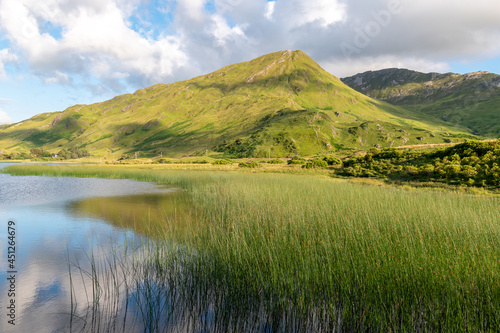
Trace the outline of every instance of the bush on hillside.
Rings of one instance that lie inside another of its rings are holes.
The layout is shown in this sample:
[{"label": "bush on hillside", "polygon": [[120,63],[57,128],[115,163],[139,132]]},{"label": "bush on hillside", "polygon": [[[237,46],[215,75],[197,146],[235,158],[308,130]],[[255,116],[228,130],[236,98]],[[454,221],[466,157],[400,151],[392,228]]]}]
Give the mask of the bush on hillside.
[{"label": "bush on hillside", "polygon": [[239,167],[246,168],[254,168],[259,167],[259,163],[254,161],[249,161],[245,162],[239,163]]},{"label": "bush on hillside", "polygon": [[229,165],[234,163],[230,160],[226,159],[218,159],[211,163],[214,165]]},{"label": "bush on hillside", "polygon": [[325,161],[326,161],[328,165],[341,165],[342,163],[342,161],[338,158],[334,156],[327,156],[322,159]]},{"label": "bush on hillside", "polygon": [[359,177],[376,177],[403,180],[417,180],[423,182],[440,182],[458,185],[475,186],[484,186],[500,188],[500,140],[489,142],[469,141],[450,147],[429,152],[409,151],[403,151],[390,148],[368,153],[363,157],[353,157],[344,162],[343,167],[336,172],[341,175]]},{"label": "bush on hillside", "polygon": [[294,156],[293,158],[287,161],[287,164],[290,165],[301,165],[306,163],[306,161],[304,159],[297,156]]},{"label": "bush on hillside", "polygon": [[266,163],[273,164],[282,164],[287,163],[284,160],[277,158],[270,160]]},{"label": "bush on hillside", "polygon": [[303,168],[309,169],[312,168],[323,168],[328,166],[327,162],[323,160],[319,159],[313,159],[315,160],[307,161],[303,166]]}]

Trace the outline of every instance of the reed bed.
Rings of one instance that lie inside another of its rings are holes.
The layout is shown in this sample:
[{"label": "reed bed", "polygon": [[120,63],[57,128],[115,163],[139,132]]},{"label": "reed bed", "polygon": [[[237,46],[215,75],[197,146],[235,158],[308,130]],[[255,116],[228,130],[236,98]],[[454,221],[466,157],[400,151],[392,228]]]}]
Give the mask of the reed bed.
[{"label": "reed bed", "polygon": [[[180,302],[185,325],[180,330],[205,331],[326,332],[336,331],[357,332],[496,332],[500,324],[500,198],[430,190],[405,190],[401,188],[369,186],[324,178],[302,175],[170,170],[109,166],[15,166],[7,169],[10,174],[91,177],[124,178],[157,182],[185,189],[190,201],[191,209],[180,216],[156,221],[161,228],[155,227],[155,238],[163,238],[153,247],[159,246],[151,260],[142,260],[144,267],[155,267],[145,275],[137,273],[138,281],[154,281],[163,285],[163,294]],[[171,244],[182,244],[186,251],[172,251]],[[141,303],[153,306],[154,300],[146,297]],[[170,324],[156,330],[174,330]]]}]

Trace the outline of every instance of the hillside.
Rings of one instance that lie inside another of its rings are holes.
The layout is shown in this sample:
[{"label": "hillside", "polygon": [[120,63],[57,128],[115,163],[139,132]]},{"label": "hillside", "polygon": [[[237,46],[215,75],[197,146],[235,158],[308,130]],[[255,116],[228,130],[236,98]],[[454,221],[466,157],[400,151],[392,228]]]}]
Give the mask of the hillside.
[{"label": "hillside", "polygon": [[228,66],[212,73],[172,84],[160,84],[103,102],[90,105],[75,105],[62,112],[41,114],[22,122],[0,128],[0,151],[7,152],[28,151],[34,147],[41,148],[54,154],[63,149],[85,149],[93,156],[116,158],[135,156],[170,156],[174,157],[217,153],[235,157],[268,156],[311,155],[349,149],[365,149],[375,146],[388,147],[406,144],[456,142],[470,136],[464,128],[454,127],[427,115],[375,100],[357,92],[323,69],[302,51],[284,51],[266,55],[248,62]]},{"label": "hillside", "polygon": [[342,79],[342,81],[354,89],[374,98],[434,116],[451,123],[467,127],[475,134],[488,137],[500,137],[500,75],[484,72],[469,73],[464,75],[449,73],[445,74],[431,73],[426,74],[405,69],[386,69],[377,71],[370,71]]}]

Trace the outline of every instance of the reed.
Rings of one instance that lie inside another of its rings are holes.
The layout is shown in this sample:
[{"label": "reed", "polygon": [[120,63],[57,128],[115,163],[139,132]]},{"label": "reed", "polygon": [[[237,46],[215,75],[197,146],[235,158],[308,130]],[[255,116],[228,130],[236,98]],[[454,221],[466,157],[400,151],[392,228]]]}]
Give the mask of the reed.
[{"label": "reed", "polygon": [[[149,168],[105,166],[17,166],[8,168],[9,173],[18,175],[29,174],[86,177],[130,178],[167,184],[187,190],[191,209],[182,216],[155,221],[162,227],[156,229],[156,254],[150,254],[137,271],[148,269],[147,280],[163,284],[167,299],[181,301],[184,330],[206,328],[211,331],[330,331],[334,330],[351,331],[401,332],[418,331],[469,331],[494,332],[500,325],[500,201],[498,197],[428,190],[407,190],[399,188],[362,185],[320,177],[276,174],[169,170]],[[147,298],[144,303],[154,307],[154,298]],[[144,274],[136,274],[138,281],[145,281]],[[212,320],[204,320],[208,310]]]}]

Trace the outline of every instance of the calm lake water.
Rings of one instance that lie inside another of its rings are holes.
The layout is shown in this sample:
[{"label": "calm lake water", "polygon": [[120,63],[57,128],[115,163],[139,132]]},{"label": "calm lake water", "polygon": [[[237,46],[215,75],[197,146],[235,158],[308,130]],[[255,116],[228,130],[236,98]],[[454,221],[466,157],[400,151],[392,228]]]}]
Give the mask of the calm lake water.
[{"label": "calm lake water", "polygon": [[[119,250],[128,247],[136,248],[146,237],[140,234],[145,215],[157,217],[161,214],[167,214],[172,207],[171,197],[175,191],[152,183],[113,179],[26,176],[20,177],[0,174],[0,259],[0,299],[1,309],[0,332],[49,332],[92,331],[85,314],[92,299],[92,287],[85,272],[90,272],[89,264],[91,255],[101,264],[112,253],[118,258],[123,255]],[[10,268],[7,260],[8,244],[8,221],[15,222],[15,298],[8,295],[11,285],[8,280]],[[8,306],[11,299],[15,299],[15,326],[8,324]],[[116,331],[144,331],[140,324],[116,329]],[[7,165],[0,163],[0,168]],[[116,312],[131,310],[125,309]]]}]

